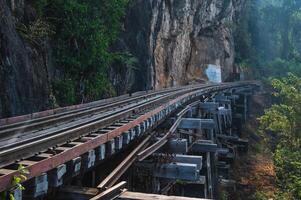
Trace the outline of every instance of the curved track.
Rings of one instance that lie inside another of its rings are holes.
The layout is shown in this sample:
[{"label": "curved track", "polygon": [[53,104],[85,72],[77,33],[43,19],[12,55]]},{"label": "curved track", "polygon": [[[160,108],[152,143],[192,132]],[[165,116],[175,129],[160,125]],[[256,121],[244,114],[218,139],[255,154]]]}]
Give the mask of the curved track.
[{"label": "curved track", "polygon": [[[111,140],[153,116],[168,108],[172,105],[189,103],[195,97],[233,88],[245,87],[249,85],[254,85],[254,82],[238,82],[236,83],[212,84],[188,86],[179,88],[174,88],[133,97],[126,97],[120,100],[107,103],[93,104],[84,108],[77,109],[65,112],[7,125],[0,128],[0,168],[6,168],[11,164],[46,151],[50,149],[54,153],[52,158],[42,162],[38,161],[38,165],[29,166],[31,173],[29,178],[35,176],[44,171],[44,172],[77,156]],[[0,191],[7,187],[10,179],[16,172],[10,172],[1,177],[0,173]],[[70,147],[70,151],[56,151],[56,147],[64,144],[66,145],[77,140],[82,144]],[[41,166],[46,166],[42,169],[41,170]],[[47,164],[49,161],[51,165]]]}]

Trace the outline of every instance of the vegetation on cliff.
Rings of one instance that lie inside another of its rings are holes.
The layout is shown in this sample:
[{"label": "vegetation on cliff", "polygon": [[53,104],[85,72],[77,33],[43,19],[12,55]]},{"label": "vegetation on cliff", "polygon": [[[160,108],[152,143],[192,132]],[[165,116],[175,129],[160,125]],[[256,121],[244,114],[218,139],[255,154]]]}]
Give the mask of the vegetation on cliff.
[{"label": "vegetation on cliff", "polygon": [[51,28],[52,33],[51,38],[55,60],[61,75],[62,76],[53,83],[53,92],[59,105],[64,105],[73,104],[95,100],[101,98],[115,95],[115,92],[108,79],[108,70],[113,62],[123,59],[124,54],[111,52],[110,47],[117,38],[122,26],[122,21],[128,4],[128,0],[90,0],[86,1],[76,0],[65,1],[55,0],[41,0],[34,3],[35,8],[37,9],[38,17],[41,21],[45,21]]}]

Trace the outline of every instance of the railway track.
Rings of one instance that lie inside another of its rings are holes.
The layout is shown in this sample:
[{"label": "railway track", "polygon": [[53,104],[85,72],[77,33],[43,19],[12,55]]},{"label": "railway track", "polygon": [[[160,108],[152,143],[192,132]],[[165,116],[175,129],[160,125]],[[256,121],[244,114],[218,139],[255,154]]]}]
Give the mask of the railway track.
[{"label": "railway track", "polygon": [[[159,102],[166,99],[195,89],[193,86],[188,88],[183,88],[157,92],[128,100],[123,100],[120,102],[116,102],[91,109],[76,111],[72,111],[72,114],[67,113],[63,113],[63,116],[56,118],[56,116],[51,116],[41,119],[36,123],[34,122],[28,125],[29,128],[25,128],[24,125],[10,129],[5,129],[0,132],[0,167],[10,164],[16,161],[36,154],[37,153],[67,142],[110,124],[114,121],[140,109],[155,102]],[[52,122],[53,124],[49,127]]]},{"label": "railway track", "polygon": [[[216,84],[200,85],[177,88],[151,93],[140,96],[130,97],[113,102],[96,104],[82,108],[24,121],[6,125],[0,128],[0,169],[0,191],[8,187],[12,176],[18,173],[12,165],[14,165],[25,159],[42,154],[52,154],[39,161],[34,161],[32,165],[24,166],[29,168],[30,172],[29,178],[33,177],[71,159],[81,155],[85,152],[109,141],[147,120],[164,109],[168,109],[172,106],[176,107],[181,104],[189,103],[191,99],[201,95],[227,89],[243,87],[255,83],[250,82],[234,83]],[[49,162],[50,159],[52,164],[47,166],[43,162]],[[56,150],[62,146],[67,150]]]},{"label": "railway track", "polygon": [[180,90],[182,88],[170,88],[172,89],[167,89],[159,91],[155,91],[145,94],[140,94],[141,92],[136,93],[133,97],[125,96],[121,98],[113,98],[106,101],[102,101],[89,103],[81,108],[68,110],[64,110],[57,113],[50,114],[46,116],[39,117],[10,124],[0,126],[0,137],[9,135],[9,137],[16,133],[30,131],[36,129],[41,129],[53,124],[67,122],[72,120],[76,118],[87,116],[91,116],[97,113],[112,110],[121,106],[135,102],[138,102],[146,98],[149,98],[158,95],[160,95]]},{"label": "railway track", "polygon": [[[154,153],[164,146],[171,138],[176,138],[180,135],[175,135],[175,133],[181,122],[183,117],[187,114],[186,118],[191,120],[192,114],[187,112],[192,112],[192,106],[196,109],[201,109],[197,106],[202,102],[208,102],[209,96],[200,100],[195,101],[189,104],[185,108],[181,108],[181,110],[176,114],[172,116],[174,121],[171,123],[174,125],[170,125],[170,129],[163,135],[157,136],[157,141],[153,139],[153,144],[150,143],[152,137],[156,137],[155,135],[159,133],[151,133],[146,137],[144,139],[119,165],[97,186],[98,192],[99,193],[90,200],[103,199],[109,198],[110,199],[115,199],[117,195],[121,196],[127,189],[124,189],[126,184],[124,181],[116,185],[120,178],[130,167],[135,162],[139,163],[151,155],[155,156],[147,162],[146,166],[152,162],[154,162],[157,167],[161,164],[157,163],[156,159],[153,159],[157,156],[161,157],[161,161],[164,165],[164,163],[168,163],[168,159],[175,157],[177,157],[175,152],[172,156],[161,152],[161,154],[154,155]],[[211,171],[211,167],[215,168],[217,166],[211,166],[215,161],[211,161],[209,150],[207,152],[203,150],[203,157],[205,152],[206,162],[204,167],[207,171],[207,176],[208,186],[210,198],[217,195],[216,191],[213,195],[213,187],[216,187],[216,179],[212,179],[213,177],[216,178],[214,172]],[[231,150],[226,150],[227,148],[231,149],[235,142],[238,141],[237,136],[216,135],[218,138],[210,138],[213,140],[206,140],[208,141],[212,141],[211,145],[216,142],[220,144],[220,152],[225,151],[229,151]],[[222,149],[222,143],[216,139],[222,137],[229,139],[233,139],[233,144],[227,142],[226,148]],[[214,122],[214,119],[202,119],[199,115],[199,119],[203,120],[204,124],[206,123],[205,120],[207,120],[208,125],[200,125],[199,129],[207,127],[213,128],[209,124]],[[195,138],[201,138],[205,141],[203,137],[206,137],[206,133],[202,133],[202,135],[184,131],[182,134],[187,134],[191,136],[194,135]],[[173,179],[171,177],[170,182],[166,187],[167,191],[175,184]],[[167,167],[163,170],[165,174],[172,173],[171,171],[168,172],[169,167]],[[196,140],[189,145],[188,149],[191,149],[196,142],[197,144]],[[220,104],[221,107],[224,100],[217,100]],[[121,180],[128,180],[132,181],[132,177],[127,179],[125,177]],[[227,100],[227,103],[233,104],[232,100]],[[178,168],[175,174],[179,173],[180,168]],[[192,151],[189,155],[194,155]],[[185,169],[181,171],[185,174]],[[164,192],[165,187],[160,192]],[[145,194],[141,194],[141,196],[145,197]],[[128,174],[128,176],[134,176],[131,174]],[[199,158],[204,159],[200,155]],[[185,162],[185,158],[184,160],[178,160]],[[206,188],[205,190],[205,198],[206,196]],[[214,93],[211,98],[215,96]],[[221,121],[217,122],[215,123],[221,123]],[[140,171],[141,175],[144,173]],[[196,114],[199,111],[195,111]],[[149,168],[153,170],[155,168]],[[149,173],[148,176],[152,176]],[[133,175],[138,177],[139,175]],[[193,158],[196,159],[197,156]],[[201,171],[196,171],[199,173]],[[160,182],[159,185],[158,187],[160,187]],[[213,102],[215,103],[215,99]],[[163,152],[165,151],[161,149]],[[157,193],[158,191],[154,192]],[[215,155],[218,156],[218,154]],[[139,170],[136,171],[139,172]]]}]

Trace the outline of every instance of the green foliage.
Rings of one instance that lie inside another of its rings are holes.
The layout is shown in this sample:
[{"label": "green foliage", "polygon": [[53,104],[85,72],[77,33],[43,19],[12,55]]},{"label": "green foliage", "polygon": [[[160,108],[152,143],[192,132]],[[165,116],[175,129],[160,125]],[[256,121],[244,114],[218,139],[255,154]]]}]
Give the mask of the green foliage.
[{"label": "green foliage", "polygon": [[138,63],[138,59],[131,54],[132,53],[126,52],[117,52],[117,54],[116,52],[114,56],[115,62],[115,64],[121,66],[121,65],[125,65],[128,69],[132,69],[137,70],[136,66]]},{"label": "green foliage", "polygon": [[18,175],[13,176],[12,183],[11,181],[12,188],[8,191],[4,191],[0,193],[1,199],[5,200],[3,199],[15,200],[14,196],[12,192],[17,189],[21,190],[25,190],[24,186],[21,184],[22,182],[27,180],[27,176],[29,173],[29,172],[23,165],[19,165],[18,168]]},{"label": "green foliage", "polygon": [[116,94],[114,89],[104,74],[99,74],[101,73],[97,74],[92,79],[96,82],[86,81],[85,86],[86,84],[86,88],[84,96],[89,99],[96,99],[100,97],[105,97],[115,96]]},{"label": "green foliage", "polygon": [[258,1],[248,0],[246,3],[246,7],[241,16],[235,31],[235,46],[237,54],[235,62],[240,63],[243,61],[247,61],[249,67],[252,67],[258,71],[261,75],[261,77],[266,77],[275,76],[279,77],[284,75],[288,72],[292,72],[298,75],[301,74],[300,62],[301,58],[301,1],[297,0],[264,0]]},{"label": "green foliage", "polygon": [[75,89],[76,84],[74,80],[70,79],[63,79],[65,80],[60,80],[55,82],[51,85],[53,85],[54,94],[56,98],[57,103],[62,106],[68,105],[70,104],[74,104],[78,101],[77,100]]},{"label": "green foliage", "polygon": [[252,199],[257,200],[268,200],[269,199],[267,195],[265,193],[257,191],[254,195]]},{"label": "green foliage", "polygon": [[38,19],[32,22],[28,25],[27,26],[21,23],[18,24],[17,29],[20,35],[27,41],[31,44],[36,46],[37,47],[41,45],[45,38],[47,38],[55,33],[52,29],[54,28],[53,27],[45,21],[41,19]]},{"label": "green foliage", "polygon": [[182,180],[178,179],[176,180],[176,184],[182,185],[186,185],[188,183]]},{"label": "green foliage", "polygon": [[288,194],[289,194],[296,199],[300,199],[301,197],[301,152],[300,148],[292,147],[294,148],[288,147],[287,148],[288,143],[284,144],[279,144],[276,151],[275,150],[274,158],[274,162],[275,162],[278,185],[280,187],[281,191],[283,191]]},{"label": "green foliage", "polygon": [[276,77],[282,77],[288,73],[289,72],[295,72],[293,73],[301,77],[301,62],[298,61],[293,59],[294,60],[286,60],[279,58],[277,58],[271,61],[266,64],[265,74],[268,74],[269,76]]},{"label": "green foliage", "polygon": [[301,78],[300,78],[290,73],[287,78],[274,79],[270,82],[275,90],[274,96],[276,97],[279,103],[266,110],[264,115],[260,119],[261,125],[261,129],[268,131],[271,131],[278,134],[279,140],[274,155],[274,161],[279,188],[280,188],[279,199],[283,198],[288,199],[301,199],[301,122]]},{"label": "green foliage", "polygon": [[54,83],[54,93],[60,105],[79,103],[79,102],[96,100],[97,99],[114,95],[115,93],[107,78],[110,66],[116,59],[120,59],[120,53],[112,53],[109,49],[112,44],[117,38],[122,25],[122,20],[129,0],[71,0],[67,1],[55,0],[41,0],[34,3],[40,18],[45,19],[54,27],[55,34],[52,38],[54,49],[54,55],[57,63],[64,76],[63,80]]},{"label": "green foliage", "polygon": [[221,190],[223,191],[220,191],[219,197],[220,195],[219,199],[222,200],[228,200],[229,198],[229,193],[227,191]]}]

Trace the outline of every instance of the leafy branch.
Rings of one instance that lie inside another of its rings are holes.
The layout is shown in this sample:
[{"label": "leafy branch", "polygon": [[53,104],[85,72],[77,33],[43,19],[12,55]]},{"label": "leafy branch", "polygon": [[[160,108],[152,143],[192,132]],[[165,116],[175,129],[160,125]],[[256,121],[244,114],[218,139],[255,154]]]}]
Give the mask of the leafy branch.
[{"label": "leafy branch", "polygon": [[1,192],[1,199],[6,199],[8,198],[10,200],[15,200],[13,192],[16,190],[20,190],[21,191],[25,190],[25,187],[21,183],[27,180],[27,176],[29,173],[28,169],[27,169],[22,165],[21,164],[18,166],[17,173],[18,171],[17,175],[13,176],[11,184],[12,186],[10,190],[9,191],[5,191]]}]

